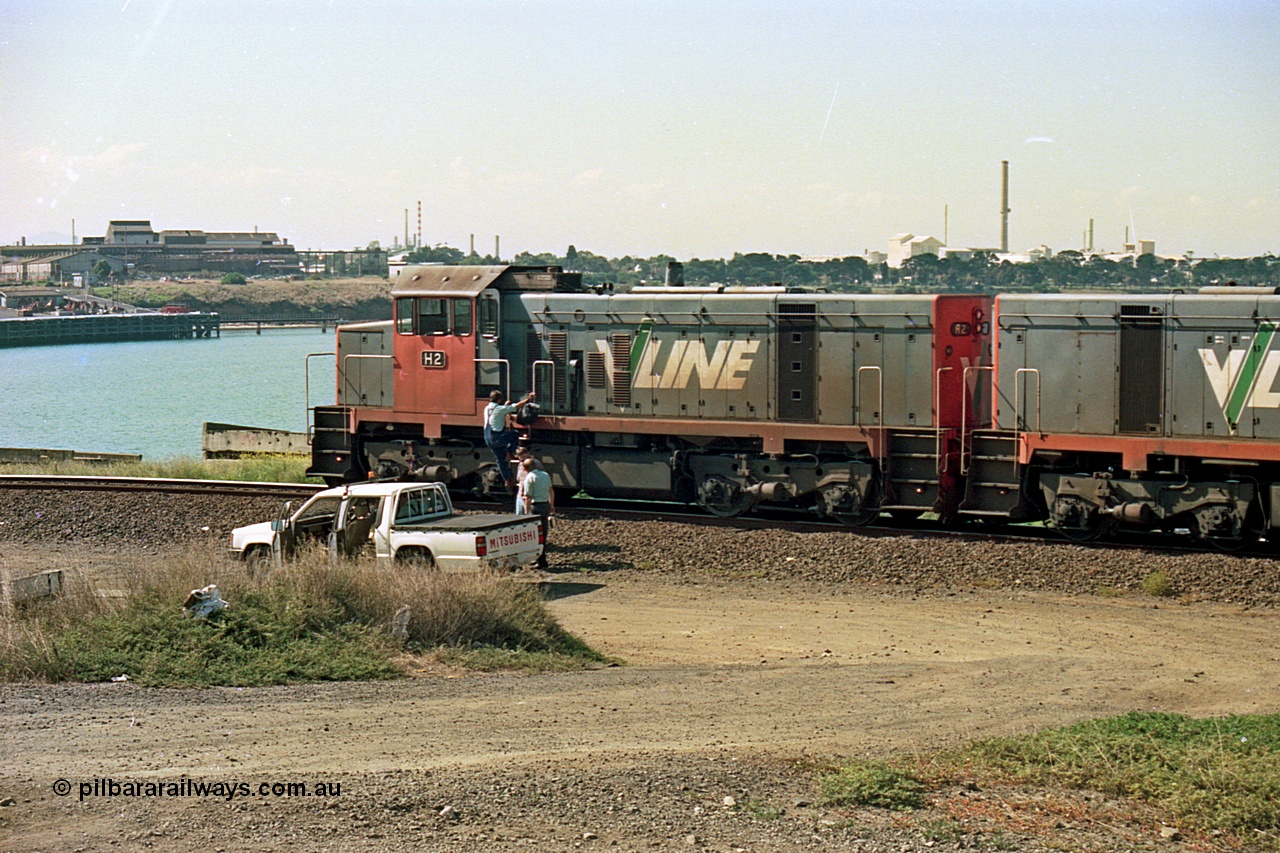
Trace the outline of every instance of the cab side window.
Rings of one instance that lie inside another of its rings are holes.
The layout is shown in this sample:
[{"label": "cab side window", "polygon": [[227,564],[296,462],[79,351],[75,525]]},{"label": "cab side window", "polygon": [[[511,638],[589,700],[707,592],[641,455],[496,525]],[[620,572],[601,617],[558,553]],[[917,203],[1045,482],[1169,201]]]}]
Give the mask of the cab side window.
[{"label": "cab side window", "polygon": [[398,298],[395,304],[396,333],[404,335],[436,336],[444,335],[471,336],[473,328],[473,308],[470,299],[442,299],[418,297]]},{"label": "cab side window", "polygon": [[472,332],[472,305],[470,299],[451,299],[453,310],[453,334],[460,336],[469,336]]},{"label": "cab side window", "polygon": [[400,334],[409,335],[414,333],[414,322],[415,300],[411,298],[400,298],[395,301],[396,330]]}]

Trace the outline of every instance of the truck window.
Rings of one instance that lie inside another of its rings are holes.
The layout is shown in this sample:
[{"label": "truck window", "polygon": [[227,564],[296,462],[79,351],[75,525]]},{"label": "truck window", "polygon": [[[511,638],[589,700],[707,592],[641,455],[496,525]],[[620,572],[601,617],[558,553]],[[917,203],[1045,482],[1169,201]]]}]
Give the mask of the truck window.
[{"label": "truck window", "polygon": [[395,515],[395,524],[408,524],[422,520],[443,510],[444,506],[443,501],[438,491],[434,489],[421,489],[403,493],[399,498]]},{"label": "truck window", "polygon": [[348,507],[347,520],[348,524],[354,521],[363,521],[371,518],[376,512],[380,499],[364,497],[362,498],[355,498],[351,500]]},{"label": "truck window", "polygon": [[323,519],[332,519],[336,512],[340,501],[338,496],[316,498],[304,506],[298,513],[295,520],[299,522]]}]

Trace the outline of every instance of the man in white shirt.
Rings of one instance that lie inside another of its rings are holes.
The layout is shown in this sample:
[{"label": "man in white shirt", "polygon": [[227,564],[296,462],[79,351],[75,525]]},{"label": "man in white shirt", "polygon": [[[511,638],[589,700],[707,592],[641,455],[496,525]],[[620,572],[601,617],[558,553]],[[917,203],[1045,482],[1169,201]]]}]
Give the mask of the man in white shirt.
[{"label": "man in white shirt", "polygon": [[534,458],[530,457],[523,460],[521,464],[526,473],[522,489],[526,514],[539,516],[542,524],[544,537],[544,550],[537,563],[537,568],[544,570],[547,568],[546,549],[550,531],[550,518],[554,511],[554,493],[550,474],[539,468]]}]

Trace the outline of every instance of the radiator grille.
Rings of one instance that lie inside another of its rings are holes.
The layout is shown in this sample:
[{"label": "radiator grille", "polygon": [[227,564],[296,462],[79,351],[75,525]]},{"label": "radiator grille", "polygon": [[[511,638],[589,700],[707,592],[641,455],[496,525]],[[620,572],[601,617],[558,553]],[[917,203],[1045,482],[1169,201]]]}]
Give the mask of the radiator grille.
[{"label": "radiator grille", "polygon": [[586,366],[586,380],[589,388],[606,388],[607,378],[605,354],[598,351],[589,351],[585,354]]},{"label": "radiator grille", "polygon": [[630,363],[631,335],[627,333],[610,335],[610,343],[613,366],[613,374],[612,403],[617,406],[630,408],[631,402],[631,376]]}]

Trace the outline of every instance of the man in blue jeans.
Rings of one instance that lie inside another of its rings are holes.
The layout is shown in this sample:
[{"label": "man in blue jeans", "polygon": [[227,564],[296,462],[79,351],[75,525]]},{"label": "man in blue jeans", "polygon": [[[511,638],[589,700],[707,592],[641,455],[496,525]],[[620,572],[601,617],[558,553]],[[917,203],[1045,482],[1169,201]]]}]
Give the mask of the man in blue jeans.
[{"label": "man in blue jeans", "polygon": [[516,413],[520,406],[534,399],[534,393],[530,392],[518,403],[503,402],[504,396],[501,391],[494,390],[490,395],[490,402],[486,407],[484,413],[484,436],[485,444],[495,455],[499,472],[503,479],[505,486],[509,489],[516,485],[508,459],[517,449],[519,437],[517,431],[507,426],[507,417]]},{"label": "man in blue jeans", "polygon": [[526,515],[538,515],[541,521],[544,537],[544,549],[537,562],[537,569],[547,570],[546,549],[550,533],[550,519],[554,511],[554,493],[550,474],[541,468],[532,457],[527,457],[521,463],[525,473],[522,491]]}]

